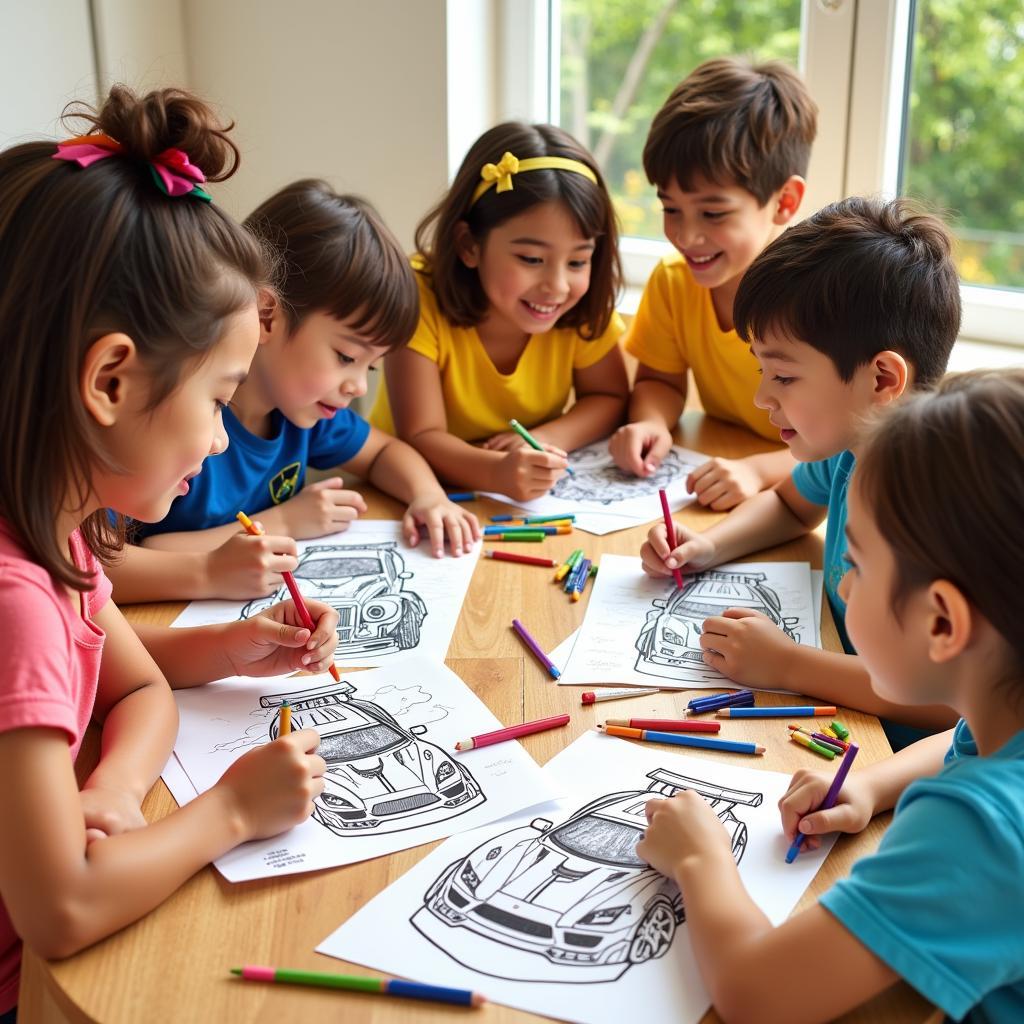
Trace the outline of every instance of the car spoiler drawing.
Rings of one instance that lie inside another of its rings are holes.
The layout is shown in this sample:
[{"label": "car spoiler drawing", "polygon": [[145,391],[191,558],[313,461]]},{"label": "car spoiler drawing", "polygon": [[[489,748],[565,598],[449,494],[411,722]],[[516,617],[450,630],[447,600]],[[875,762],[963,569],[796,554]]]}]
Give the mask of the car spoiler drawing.
[{"label": "car spoiler drawing", "polygon": [[266,695],[260,698],[260,705],[264,708],[278,708],[287,700],[295,712],[338,704],[338,697],[343,699],[355,691],[356,687],[345,679],[338,683],[333,683],[314,689],[304,689],[283,693]]},{"label": "car spoiler drawing", "polygon": [[708,799],[751,806],[759,806],[763,800],[763,793],[740,791],[717,786],[698,780],[685,777],[664,769],[655,769],[646,775],[653,780],[648,789],[652,792],[657,792],[669,797],[682,790],[691,790]]}]

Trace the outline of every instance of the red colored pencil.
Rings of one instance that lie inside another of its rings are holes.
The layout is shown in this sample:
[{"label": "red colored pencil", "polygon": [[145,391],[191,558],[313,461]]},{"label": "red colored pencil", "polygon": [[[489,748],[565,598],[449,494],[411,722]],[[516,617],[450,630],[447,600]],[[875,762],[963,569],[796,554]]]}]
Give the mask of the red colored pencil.
[{"label": "red colored pencil", "polygon": [[563,726],[570,722],[569,714],[564,714],[548,718],[505,728],[457,742],[455,746],[456,751],[464,751],[517,738],[534,733]]},{"label": "red colored pencil", "polygon": [[[308,629],[312,635],[316,628],[302,595],[290,571],[283,571],[282,575],[295,605],[300,619],[304,627]],[[249,535],[256,536],[264,535],[264,531],[255,524],[244,512],[240,511],[236,517]],[[337,683],[342,681],[337,667],[332,660],[328,670]]]},{"label": "red colored pencil", "polygon": [[690,732],[719,733],[722,723],[714,721],[630,718],[632,719],[614,719],[606,720],[605,725],[647,730],[670,732]]},{"label": "red colored pencil", "polygon": [[485,557],[497,560],[546,567],[555,567],[559,564],[555,559],[529,556],[496,550],[484,550]]},{"label": "red colored pencil", "polygon": [[[671,550],[675,548],[676,544],[676,539],[673,521],[672,522],[667,496],[665,489],[660,489],[659,494],[667,535],[667,540]],[[684,584],[680,568],[674,568],[673,573],[677,588],[682,588]]]}]

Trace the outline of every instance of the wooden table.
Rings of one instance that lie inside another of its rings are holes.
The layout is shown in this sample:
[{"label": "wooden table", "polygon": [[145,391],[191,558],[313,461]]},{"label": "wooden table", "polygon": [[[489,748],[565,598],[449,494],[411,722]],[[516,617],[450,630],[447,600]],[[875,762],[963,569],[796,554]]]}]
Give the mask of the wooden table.
[{"label": "wooden table", "polygon": [[[314,953],[314,947],[354,912],[433,849],[428,845],[345,867],[310,874],[231,885],[207,867],[143,920],[68,960],[51,964],[25,951],[19,1020],[24,1024],[55,1021],[137,1024],[142,1021],[307,1023],[321,1019],[390,1024],[468,1019],[464,1010],[299,987],[242,983],[228,976],[229,965],[251,963],[340,972],[349,969],[342,962]],[[664,693],[618,701],[595,710],[580,707],[578,687],[555,687],[509,629],[511,617],[528,607],[531,632],[548,651],[582,623],[586,602],[569,603],[540,568],[479,560],[445,663],[507,724],[570,711],[573,719],[567,728],[525,738],[525,747],[541,765],[607,714],[664,717],[683,710],[692,692]],[[697,414],[686,414],[681,430],[680,443],[702,451],[734,457],[772,447],[746,433]],[[855,859],[875,849],[889,817],[881,816],[862,835],[841,838],[798,907],[808,906],[836,880],[848,873]],[[902,983],[849,1017],[859,1021],[924,1021],[932,1009],[908,986]],[[648,525],[596,538],[587,534],[547,539],[544,553],[563,557],[583,539],[588,552],[636,555]],[[842,715],[860,744],[859,766],[885,758],[891,752],[876,718],[843,710]],[[757,767],[787,772],[814,762],[811,754],[788,742],[772,742]],[[756,555],[760,560],[803,560],[820,569],[822,545],[819,534]],[[159,780],[142,807],[151,822],[173,812],[177,805]],[[184,606],[164,604],[131,608],[129,619],[169,624]],[[492,1024],[541,1019],[527,1013],[492,1004],[472,1019]],[[381,494],[368,494],[369,518],[398,518],[400,505]],[[720,517],[716,513],[688,508],[677,517],[702,530]],[[729,734],[764,738],[764,722],[734,721]],[[825,609],[821,637],[826,648],[840,650],[834,624]],[[471,506],[482,519],[502,509],[494,502],[480,501]],[[688,749],[689,756],[743,757]],[[374,973],[355,965],[352,973]]]}]

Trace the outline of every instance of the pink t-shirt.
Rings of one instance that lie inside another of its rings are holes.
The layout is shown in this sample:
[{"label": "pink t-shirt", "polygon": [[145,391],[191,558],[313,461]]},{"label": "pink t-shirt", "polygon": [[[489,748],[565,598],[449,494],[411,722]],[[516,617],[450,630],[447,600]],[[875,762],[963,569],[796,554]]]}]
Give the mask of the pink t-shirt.
[{"label": "pink t-shirt", "polygon": [[[25,554],[4,520],[0,518],[0,620],[4,635],[4,667],[0,677],[0,731],[36,727],[58,728],[67,732],[70,761],[75,759],[93,712],[105,633],[91,621],[109,599],[112,587],[77,529],[69,539],[74,565],[95,575],[95,587],[83,595],[82,608],[72,602],[65,588]],[[22,946],[4,906],[0,902],[0,1013],[8,1011],[17,1001]]]}]

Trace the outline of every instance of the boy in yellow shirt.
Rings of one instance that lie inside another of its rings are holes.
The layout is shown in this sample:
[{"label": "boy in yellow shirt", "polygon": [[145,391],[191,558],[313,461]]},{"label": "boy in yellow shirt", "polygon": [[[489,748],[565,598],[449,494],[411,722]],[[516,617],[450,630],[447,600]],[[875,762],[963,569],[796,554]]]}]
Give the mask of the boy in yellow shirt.
[{"label": "boy in yellow shirt", "polygon": [[[779,236],[798,211],[804,194],[806,170],[816,130],[817,108],[798,75],[780,61],[756,65],[730,57],[705,62],[676,87],[654,119],[643,152],[644,168],[662,203],[665,235],[679,253],[663,259],[650,277],[628,335],[626,349],[640,361],[626,424],[611,437],[610,450],[620,468],[644,477],[653,473],[672,444],[671,435],[686,402],[687,370],[691,370],[706,413],[744,426],[766,439],[779,441],[779,431],[769,423],[767,413],[752,403],[759,381],[758,362],[733,327],[733,302],[742,277],[759,253]],[[795,464],[787,449],[737,460],[712,459],[692,472],[686,483],[701,504],[723,511],[787,477]]]}]

